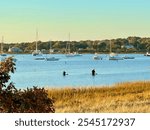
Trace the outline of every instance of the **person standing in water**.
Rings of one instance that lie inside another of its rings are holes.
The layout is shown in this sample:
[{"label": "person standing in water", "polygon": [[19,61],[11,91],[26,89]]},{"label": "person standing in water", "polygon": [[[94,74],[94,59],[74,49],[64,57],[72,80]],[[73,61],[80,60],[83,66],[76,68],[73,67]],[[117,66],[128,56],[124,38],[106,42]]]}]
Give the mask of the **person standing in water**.
[{"label": "person standing in water", "polygon": [[63,76],[64,76],[68,75],[65,70],[64,72],[63,70]]},{"label": "person standing in water", "polygon": [[96,72],[94,68],[92,71],[92,76],[95,76],[96,74]]}]

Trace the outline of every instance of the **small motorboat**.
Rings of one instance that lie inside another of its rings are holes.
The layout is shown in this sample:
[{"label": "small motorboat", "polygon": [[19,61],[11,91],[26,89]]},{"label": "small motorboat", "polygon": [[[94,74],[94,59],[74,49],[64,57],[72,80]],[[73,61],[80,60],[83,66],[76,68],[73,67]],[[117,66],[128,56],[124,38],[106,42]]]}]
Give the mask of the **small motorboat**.
[{"label": "small motorboat", "polygon": [[135,57],[131,56],[124,56],[123,59],[135,59]]},{"label": "small motorboat", "polygon": [[35,60],[45,60],[45,58],[43,57],[39,57],[35,58]]},{"label": "small motorboat", "polygon": [[58,61],[60,59],[58,58],[53,57],[49,57],[44,59],[47,61]]}]

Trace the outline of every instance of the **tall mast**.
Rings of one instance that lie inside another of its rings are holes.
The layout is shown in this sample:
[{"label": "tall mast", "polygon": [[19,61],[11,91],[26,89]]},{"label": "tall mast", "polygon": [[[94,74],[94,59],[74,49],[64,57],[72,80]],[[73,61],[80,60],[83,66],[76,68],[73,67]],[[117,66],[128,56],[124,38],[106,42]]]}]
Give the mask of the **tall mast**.
[{"label": "tall mast", "polygon": [[69,41],[68,50],[70,54],[70,31],[69,33]]},{"label": "tall mast", "polygon": [[38,29],[36,29],[36,53],[38,49],[37,43],[38,41]]},{"label": "tall mast", "polygon": [[4,37],[2,35],[1,47],[1,55],[3,52],[3,47]]},{"label": "tall mast", "polygon": [[110,54],[112,51],[111,40],[110,41]]},{"label": "tall mast", "polygon": [[49,52],[51,55],[51,39],[49,42],[50,44]]}]

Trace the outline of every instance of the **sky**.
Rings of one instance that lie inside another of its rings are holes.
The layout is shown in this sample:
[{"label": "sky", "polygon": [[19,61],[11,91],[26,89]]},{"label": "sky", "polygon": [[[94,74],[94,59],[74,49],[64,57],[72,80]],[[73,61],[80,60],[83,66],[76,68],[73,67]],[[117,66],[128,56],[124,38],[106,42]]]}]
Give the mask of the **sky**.
[{"label": "sky", "polygon": [[19,42],[30,42],[35,41],[36,30],[37,28],[39,34],[38,39],[42,41],[57,40],[68,40],[68,35],[70,32],[70,39],[78,41],[83,40],[98,40],[118,38],[126,38],[130,36],[150,37],[150,0],[0,0],[0,37],[4,36],[4,43]]}]

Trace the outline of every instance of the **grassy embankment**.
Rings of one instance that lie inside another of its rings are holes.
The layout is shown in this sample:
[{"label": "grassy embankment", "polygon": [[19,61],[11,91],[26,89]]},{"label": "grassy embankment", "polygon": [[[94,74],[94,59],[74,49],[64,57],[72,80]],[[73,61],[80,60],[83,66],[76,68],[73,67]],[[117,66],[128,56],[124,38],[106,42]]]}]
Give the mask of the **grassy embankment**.
[{"label": "grassy embankment", "polygon": [[76,113],[82,112],[80,113],[89,112],[135,112],[133,113],[140,112],[150,112],[150,82],[136,82],[132,83],[122,83],[107,87],[108,86],[92,88],[94,87],[86,88],[73,88],[53,89],[49,89],[48,91],[49,97],[51,97],[55,99],[55,106],[56,112],[78,112]]}]

